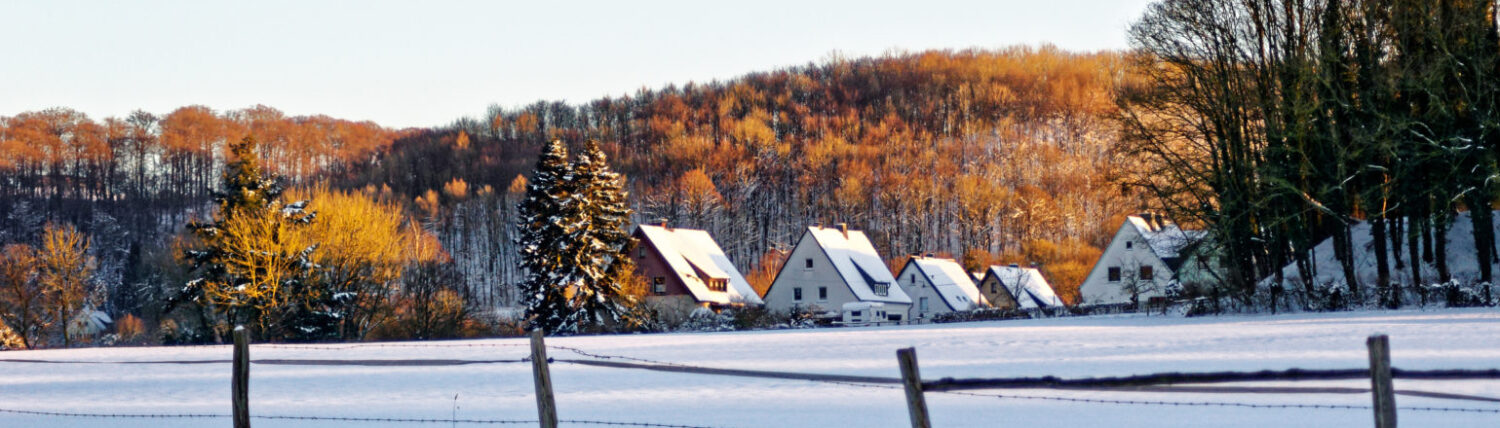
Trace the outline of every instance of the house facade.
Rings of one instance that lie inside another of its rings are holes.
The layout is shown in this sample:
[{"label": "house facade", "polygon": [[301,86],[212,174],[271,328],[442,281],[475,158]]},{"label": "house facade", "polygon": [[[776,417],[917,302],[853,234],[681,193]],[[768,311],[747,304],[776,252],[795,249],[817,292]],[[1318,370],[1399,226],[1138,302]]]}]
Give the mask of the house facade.
[{"label": "house facade", "polygon": [[912,302],[907,311],[906,319],[913,322],[928,320],[939,314],[989,306],[986,299],[973,282],[969,275],[956,260],[944,258],[936,258],[930,256],[910,256],[897,277],[897,282]]},{"label": "house facade", "polygon": [[890,321],[900,322],[912,301],[896,283],[881,257],[863,232],[848,229],[846,225],[832,227],[808,226],[787,258],[764,297],[767,309],[779,311],[809,311],[828,316],[840,316],[845,304],[853,302],[880,302]]},{"label": "house facade", "polygon": [[1168,285],[1172,283],[1183,259],[1178,252],[1202,235],[1196,231],[1185,231],[1162,216],[1150,213],[1128,216],[1080,287],[1081,305],[1143,304],[1154,298],[1165,296]]},{"label": "house facade", "polygon": [[1064,303],[1057,295],[1038,269],[1013,264],[1008,266],[992,266],[987,269],[978,287],[996,308],[1028,310],[1043,308],[1063,307]]},{"label": "house facade", "polygon": [[707,231],[668,227],[664,222],[653,225],[639,225],[633,233],[636,243],[633,256],[637,266],[637,273],[647,281],[648,299],[688,299],[700,306],[714,308],[729,306],[757,306],[765,304]]}]

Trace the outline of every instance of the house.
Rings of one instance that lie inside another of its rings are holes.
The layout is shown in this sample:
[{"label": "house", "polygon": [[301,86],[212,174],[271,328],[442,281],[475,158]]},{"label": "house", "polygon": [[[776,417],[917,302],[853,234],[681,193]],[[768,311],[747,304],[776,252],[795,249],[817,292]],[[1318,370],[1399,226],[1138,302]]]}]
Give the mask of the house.
[{"label": "house", "polygon": [[1028,310],[1042,308],[1063,307],[1064,303],[1057,295],[1038,269],[1012,264],[1008,266],[992,266],[986,270],[983,278],[978,287],[994,307],[1000,308]]},{"label": "house", "polygon": [[848,229],[847,225],[840,224],[833,228],[814,226],[808,227],[790,252],[764,297],[768,309],[778,311],[810,311],[838,317],[847,302],[880,302],[890,322],[899,322],[913,301],[898,287],[881,257],[863,232]]},{"label": "house", "polygon": [[911,298],[913,303],[907,311],[906,319],[911,321],[930,320],[937,314],[968,310],[979,307],[989,306],[986,299],[980,292],[962,266],[956,260],[945,258],[936,258],[930,255],[924,256],[911,256],[897,276],[897,281],[903,291]]},{"label": "house", "polygon": [[639,225],[632,235],[637,241],[634,254],[638,272],[647,282],[649,300],[670,298],[689,299],[697,305],[711,308],[746,305],[758,306],[764,303],[710,235],[702,230],[668,227],[665,222],[653,225]]},{"label": "house", "polygon": [[1147,213],[1129,216],[1119,229],[1084,282],[1080,285],[1081,305],[1144,304],[1152,298],[1164,297],[1168,285],[1175,280],[1175,274],[1184,258],[1179,255],[1181,250],[1203,235],[1198,231],[1185,231],[1161,215]]}]

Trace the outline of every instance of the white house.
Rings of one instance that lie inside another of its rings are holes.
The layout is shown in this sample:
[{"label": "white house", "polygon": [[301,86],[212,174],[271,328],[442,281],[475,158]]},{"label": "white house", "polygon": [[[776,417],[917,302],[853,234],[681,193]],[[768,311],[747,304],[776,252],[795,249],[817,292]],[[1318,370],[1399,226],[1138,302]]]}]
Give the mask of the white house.
[{"label": "white house", "polygon": [[908,310],[906,318],[911,321],[928,320],[941,313],[969,310],[978,307],[988,306],[987,300],[979,291],[967,273],[959,263],[952,259],[915,256],[910,257],[897,276],[897,281],[903,291],[911,298],[913,303]]},{"label": "white house", "polygon": [[992,266],[987,270],[979,285],[980,290],[997,307],[1026,310],[1045,308],[1061,307],[1065,305],[1038,269],[1013,264],[1008,266]]},{"label": "white house", "polygon": [[1153,214],[1141,214],[1128,217],[1080,287],[1081,305],[1134,304],[1144,304],[1151,298],[1164,296],[1168,284],[1174,281],[1174,276],[1182,261],[1179,251],[1201,236],[1199,231],[1185,231],[1162,216]]},{"label": "white house", "polygon": [[834,228],[814,226],[807,228],[794,247],[764,297],[767,308],[775,311],[805,310],[837,316],[847,302],[881,302],[890,322],[900,321],[913,301],[898,287],[883,260],[864,233],[841,224]]}]

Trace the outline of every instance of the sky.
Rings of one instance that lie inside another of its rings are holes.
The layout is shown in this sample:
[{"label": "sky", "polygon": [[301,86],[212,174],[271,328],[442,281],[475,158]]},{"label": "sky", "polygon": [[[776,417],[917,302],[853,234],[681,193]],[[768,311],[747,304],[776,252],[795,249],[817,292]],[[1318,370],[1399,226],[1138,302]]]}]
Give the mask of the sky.
[{"label": "sky", "polygon": [[0,52],[0,117],[53,107],[70,107],[98,120],[140,109],[161,115],[186,105],[203,105],[221,111],[263,104],[293,115],[324,114],[342,119],[369,120],[393,128],[443,126],[461,117],[480,117],[489,106],[517,107],[545,99],[580,103],[601,97],[627,95],[641,88],[729,79],[752,72],[820,62],[835,53],[848,58],[892,52],[1050,44],[1064,49],[1084,51],[1127,48],[1125,31],[1151,0],[806,1],[711,2],[701,1],[515,2],[483,1],[75,1],[0,2],[0,39],[9,41]]}]

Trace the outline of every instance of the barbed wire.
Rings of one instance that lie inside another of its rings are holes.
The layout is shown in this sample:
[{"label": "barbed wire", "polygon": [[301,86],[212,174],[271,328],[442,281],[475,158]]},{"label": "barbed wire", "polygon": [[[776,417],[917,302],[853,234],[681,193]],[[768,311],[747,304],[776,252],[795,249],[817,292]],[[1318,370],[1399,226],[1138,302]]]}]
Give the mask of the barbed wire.
[{"label": "barbed wire", "polygon": [[[1015,394],[988,394],[958,391],[931,391],[936,393],[967,396],[1007,399],[1020,399],[1102,404],[1171,406],[1222,407],[1230,407],[1264,409],[1324,409],[1371,410],[1370,406],[1330,404],[1269,404],[1209,401],[1128,400],[1027,395]],[[1420,406],[1416,407],[1398,407],[1398,410],[1473,413],[1491,413],[1500,414],[1500,409],[1466,408]]]},{"label": "barbed wire", "polygon": [[560,423],[577,424],[598,425],[619,426],[651,427],[654,428],[715,428],[708,426],[688,425],[666,424],[659,423],[627,422],[621,422],[594,420],[568,420],[565,419],[557,421]]},{"label": "barbed wire", "polygon": [[251,348],[274,349],[309,350],[349,350],[367,348],[424,348],[494,348],[527,347],[530,343],[468,343],[464,344],[438,343],[429,344],[419,343],[392,343],[388,344],[378,343],[366,343],[364,344],[326,345],[310,344],[306,345],[296,344],[252,344]]},{"label": "barbed wire", "polygon": [[675,367],[698,367],[685,364],[620,355],[602,354],[588,352],[578,348],[569,346],[553,345],[547,345],[548,348],[569,351],[582,356],[604,360],[621,360]]},{"label": "barbed wire", "polygon": [[[496,425],[537,424],[537,420],[504,419],[412,418],[380,417],[311,416],[300,415],[251,415],[251,419],[272,420],[363,422],[428,424],[463,424]],[[37,416],[92,418],[107,419],[226,419],[232,416],[226,414],[196,413],[144,413],[146,414],[66,412],[11,409],[0,408],[0,413]],[[570,424],[664,428],[715,428],[707,426],[648,422],[607,421],[603,420],[571,420],[565,419],[558,422]]]}]

